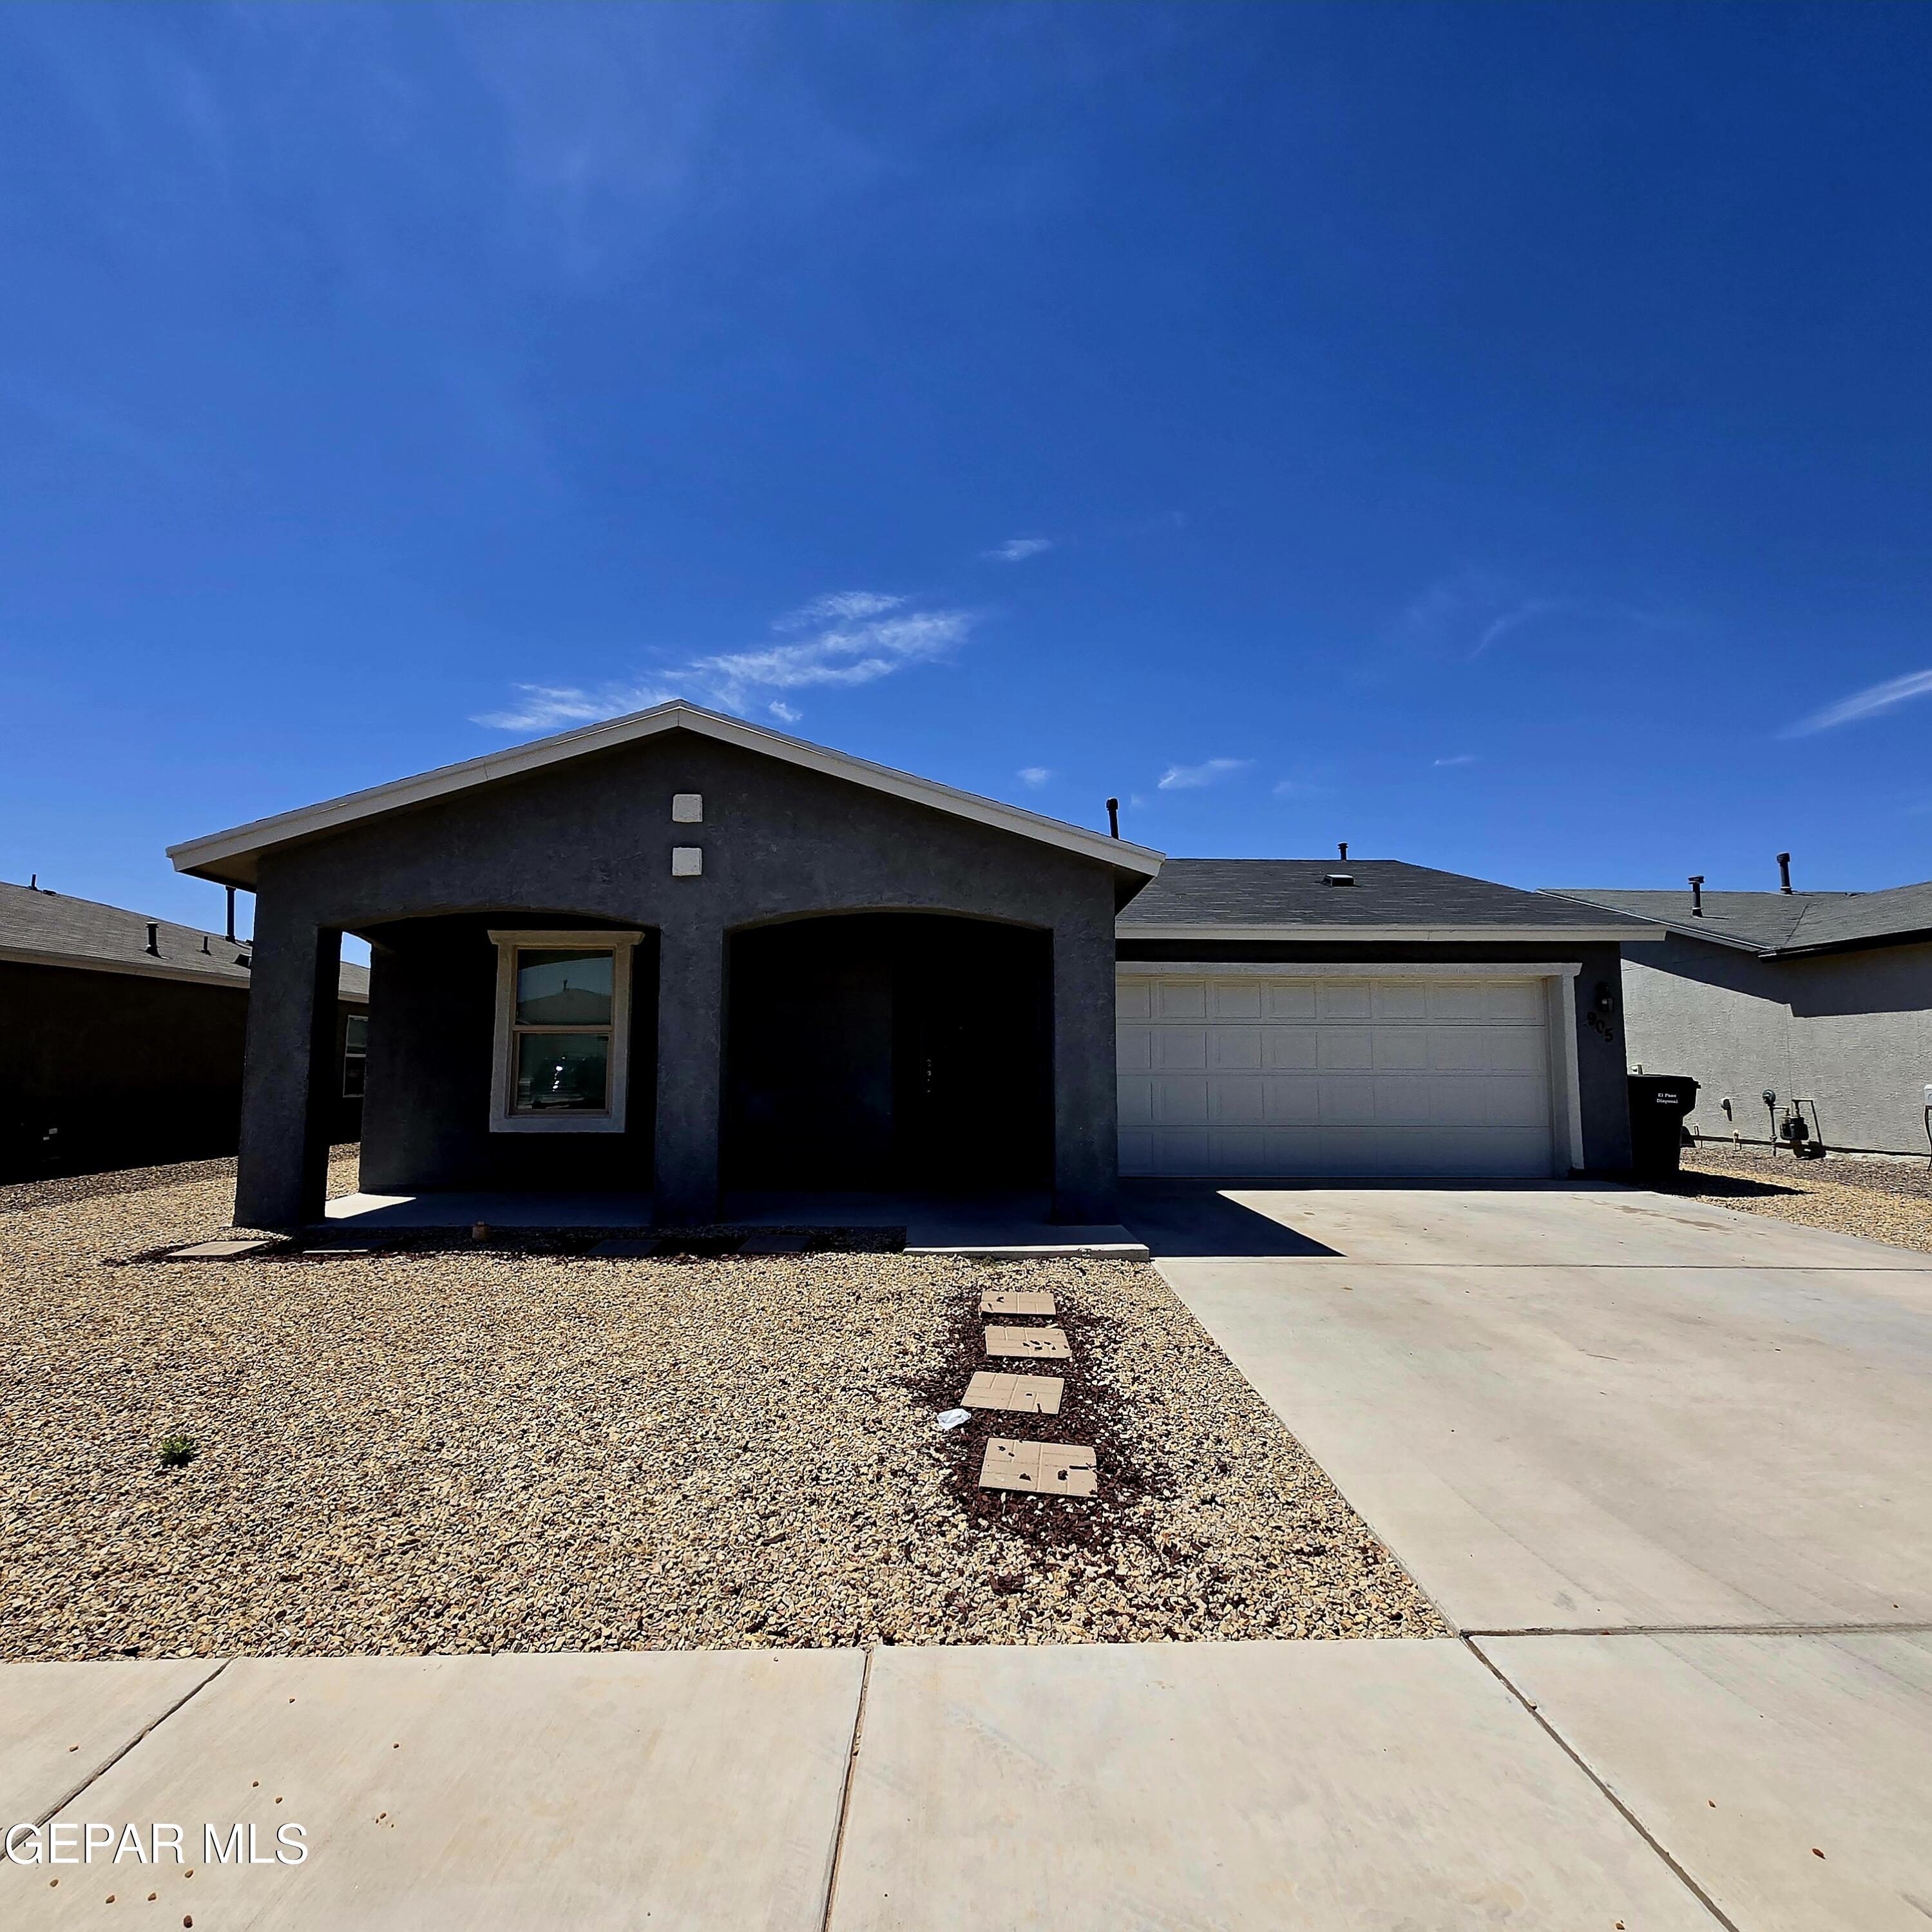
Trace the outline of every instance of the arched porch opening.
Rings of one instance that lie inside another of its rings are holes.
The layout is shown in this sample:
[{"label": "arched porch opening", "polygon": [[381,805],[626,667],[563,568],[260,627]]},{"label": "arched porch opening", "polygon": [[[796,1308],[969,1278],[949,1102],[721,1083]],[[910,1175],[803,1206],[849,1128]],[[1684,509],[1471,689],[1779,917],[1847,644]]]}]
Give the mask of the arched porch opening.
[{"label": "arched porch opening", "polygon": [[876,913],[817,916],[740,930],[728,939],[723,1170],[725,1186],[735,1190],[886,1190],[950,1193],[1051,1188],[1054,1177],[1052,939],[1036,928],[949,914]]}]

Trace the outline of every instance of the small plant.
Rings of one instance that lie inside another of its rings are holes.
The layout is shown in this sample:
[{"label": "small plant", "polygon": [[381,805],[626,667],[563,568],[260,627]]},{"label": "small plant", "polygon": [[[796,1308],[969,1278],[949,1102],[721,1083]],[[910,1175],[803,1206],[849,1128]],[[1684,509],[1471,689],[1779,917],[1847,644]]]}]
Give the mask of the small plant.
[{"label": "small plant", "polygon": [[158,1455],[163,1467],[180,1468],[196,1459],[200,1452],[198,1443],[193,1437],[184,1435],[175,1435],[165,1438],[159,1445]]}]

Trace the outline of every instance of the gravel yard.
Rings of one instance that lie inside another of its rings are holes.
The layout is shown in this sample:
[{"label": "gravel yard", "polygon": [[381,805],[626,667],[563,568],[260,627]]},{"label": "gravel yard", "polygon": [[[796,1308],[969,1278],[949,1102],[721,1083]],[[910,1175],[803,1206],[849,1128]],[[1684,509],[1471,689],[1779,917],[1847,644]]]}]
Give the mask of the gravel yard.
[{"label": "gravel yard", "polygon": [[1932,1173],[1924,1163],[1834,1156],[1802,1162],[1790,1156],[1725,1149],[1708,1143],[1684,1150],[1682,1178],[1674,1191],[1744,1211],[1868,1238],[1896,1246],[1932,1252]]},{"label": "gravel yard", "polygon": [[[1149,1268],[1062,1260],[1000,1266],[889,1253],[603,1262],[548,1251],[542,1236],[507,1246],[172,1264],[124,1258],[220,1231],[232,1172],[202,1162],[130,1189],[0,1190],[0,1649],[7,1658],[797,1645],[1426,1635],[1443,1627],[1405,1574]],[[1075,1352],[1060,1418],[983,1415],[949,1435],[932,1419],[986,1364],[979,1352],[977,1296],[987,1286],[1050,1287]],[[992,1496],[974,1484],[987,1436],[1090,1442],[1099,1453],[1099,1499]],[[195,1439],[194,1460],[164,1468],[158,1448],[177,1435]]]}]

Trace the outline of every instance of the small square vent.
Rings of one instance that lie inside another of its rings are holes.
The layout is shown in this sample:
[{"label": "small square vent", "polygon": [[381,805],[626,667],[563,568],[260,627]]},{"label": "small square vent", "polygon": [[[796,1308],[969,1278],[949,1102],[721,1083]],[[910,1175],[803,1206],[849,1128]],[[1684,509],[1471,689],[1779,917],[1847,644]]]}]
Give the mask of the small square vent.
[{"label": "small square vent", "polygon": [[702,875],[702,848],[692,846],[675,846],[671,850],[671,876],[674,878],[697,878]]},{"label": "small square vent", "polygon": [[703,823],[703,800],[701,794],[693,793],[677,793],[673,796],[671,815],[673,823],[684,824],[696,824]]},{"label": "small square vent", "polygon": [[1324,875],[1323,884],[1330,886],[1352,887],[1356,884],[1353,874],[1339,872],[1330,872]]}]

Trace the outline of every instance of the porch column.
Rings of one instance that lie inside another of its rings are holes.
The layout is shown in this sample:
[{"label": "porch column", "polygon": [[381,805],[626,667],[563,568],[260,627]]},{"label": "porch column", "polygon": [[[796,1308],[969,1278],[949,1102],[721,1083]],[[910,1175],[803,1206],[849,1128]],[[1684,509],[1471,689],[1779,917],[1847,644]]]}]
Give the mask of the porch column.
[{"label": "porch column", "polygon": [[281,913],[270,894],[258,900],[246,1036],[236,1216],[238,1226],[293,1228],[322,1219],[325,1197],[340,969],[340,932]]},{"label": "porch column", "polygon": [[660,1226],[702,1226],[715,1220],[718,1211],[724,945],[722,933],[708,927],[666,921],[660,932],[656,1113],[654,1153],[654,1215]]},{"label": "porch column", "polygon": [[1110,887],[1102,916],[1093,921],[1057,926],[1053,934],[1054,1220],[1064,1225],[1112,1224],[1118,1216],[1118,1089],[1115,1054],[1115,946]]}]

